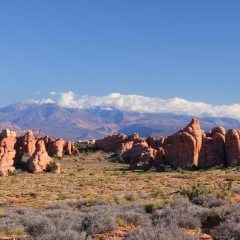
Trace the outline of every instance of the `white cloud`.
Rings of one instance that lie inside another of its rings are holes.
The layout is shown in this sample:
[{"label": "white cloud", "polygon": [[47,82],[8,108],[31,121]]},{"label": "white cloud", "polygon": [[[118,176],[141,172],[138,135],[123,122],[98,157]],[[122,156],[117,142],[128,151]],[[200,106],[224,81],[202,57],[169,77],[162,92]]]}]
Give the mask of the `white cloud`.
[{"label": "white cloud", "polygon": [[38,92],[37,90],[36,94],[40,94],[39,90]]},{"label": "white cloud", "polygon": [[90,108],[96,106],[100,106],[106,108],[114,107],[122,110],[143,112],[156,113],[171,113],[187,115],[199,117],[209,116],[214,117],[227,117],[236,119],[240,120],[240,104],[214,106],[201,102],[191,102],[184,99],[178,98],[173,98],[165,100],[160,98],[154,98],[137,95],[122,95],[119,93],[112,93],[106,96],[101,97],[85,95],[81,97],[77,97],[73,92],[69,91],[70,92],[60,92],[60,98],[58,104],[63,107],[72,108]]},{"label": "white cloud", "polygon": [[54,91],[52,91],[51,90],[50,95],[56,95],[58,93]]}]

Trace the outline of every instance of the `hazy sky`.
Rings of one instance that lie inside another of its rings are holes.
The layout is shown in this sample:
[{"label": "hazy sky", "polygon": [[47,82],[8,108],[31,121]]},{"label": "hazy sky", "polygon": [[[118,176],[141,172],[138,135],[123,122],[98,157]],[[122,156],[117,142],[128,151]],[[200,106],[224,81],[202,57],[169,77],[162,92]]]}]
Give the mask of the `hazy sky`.
[{"label": "hazy sky", "polygon": [[160,99],[179,98],[192,102],[200,102],[215,105],[232,105],[240,102],[240,0],[234,0],[229,1],[223,0],[131,0],[63,0],[1,0],[0,5],[0,90],[1,96],[0,107],[31,98],[39,100],[49,98],[56,100],[60,97],[59,93],[71,91],[80,97],[84,95],[102,97],[112,93],[119,93],[123,95],[131,94]]}]

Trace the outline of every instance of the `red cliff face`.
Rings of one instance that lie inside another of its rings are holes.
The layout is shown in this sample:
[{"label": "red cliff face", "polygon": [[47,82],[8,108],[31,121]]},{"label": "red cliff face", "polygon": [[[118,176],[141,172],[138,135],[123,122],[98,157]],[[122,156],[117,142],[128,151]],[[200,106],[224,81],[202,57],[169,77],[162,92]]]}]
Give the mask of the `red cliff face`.
[{"label": "red cliff face", "polygon": [[225,162],[225,136],[226,132],[224,128],[220,126],[212,129],[212,130],[208,137],[204,137],[203,140],[202,147],[200,153],[198,165],[200,167],[210,167],[219,164],[224,164]]},{"label": "red cliff face", "polygon": [[227,131],[226,136],[225,148],[226,154],[226,158],[228,166],[233,160],[236,160],[239,165],[240,163],[240,130],[235,129],[231,129]]}]

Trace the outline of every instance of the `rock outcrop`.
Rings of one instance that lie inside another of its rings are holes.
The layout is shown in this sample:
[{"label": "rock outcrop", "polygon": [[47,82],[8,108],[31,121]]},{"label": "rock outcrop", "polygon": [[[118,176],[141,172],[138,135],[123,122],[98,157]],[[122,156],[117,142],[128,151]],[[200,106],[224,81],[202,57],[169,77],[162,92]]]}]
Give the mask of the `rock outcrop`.
[{"label": "rock outcrop", "polygon": [[80,155],[80,153],[76,147],[75,148],[74,143],[68,140],[64,146],[64,148],[63,148],[66,155]]},{"label": "rock outcrop", "polygon": [[150,135],[147,139],[140,138],[136,133],[129,135],[126,139],[125,135],[121,134],[110,136],[95,142],[95,146],[105,151],[119,150],[119,151],[123,158],[130,160],[130,164],[129,169],[133,170],[137,166],[137,162],[141,162],[150,167],[153,166],[158,166],[162,164],[168,164],[175,168],[180,167],[184,168],[192,166],[201,167],[199,168],[211,167],[218,164],[222,165],[229,164],[235,159],[240,166],[240,130],[232,129],[226,133],[225,129],[220,126],[213,128],[210,133],[205,133],[200,127],[200,123],[198,119],[193,118],[189,124],[184,128],[181,129],[173,135],[160,138],[159,140]]},{"label": "rock outcrop", "polygon": [[21,145],[20,148],[21,146],[21,151],[24,153],[28,154],[30,156],[35,152],[35,148],[36,140],[34,136],[32,131],[28,130],[30,131],[28,131],[21,137],[20,138]]},{"label": "rock outcrop", "polygon": [[8,171],[14,171],[15,169],[14,164],[14,160],[16,153],[16,149],[15,151],[14,146],[16,142],[16,133],[8,130],[9,129],[4,129],[0,135],[0,176],[8,176]]},{"label": "rock outcrop", "polygon": [[[37,173],[46,170],[48,164],[53,164],[54,161],[49,157],[45,147],[45,144],[43,139],[39,139],[36,144],[36,149],[32,156],[28,159],[27,164],[29,171],[33,173]],[[57,173],[60,173],[60,164],[56,163],[58,166]]]},{"label": "rock outcrop", "polygon": [[119,133],[121,134],[113,135],[109,136],[103,139],[97,140],[95,142],[93,147],[99,149],[106,151],[116,151],[120,149],[122,145],[122,143],[126,143],[127,142],[127,138],[126,135]]},{"label": "rock outcrop", "polygon": [[225,144],[226,158],[227,165],[231,164],[231,162],[235,160],[239,165],[240,163],[240,130],[234,129],[229,129],[226,134],[226,140]]},{"label": "rock outcrop", "polygon": [[49,142],[48,147],[48,152],[51,156],[55,156],[62,157],[63,155],[64,140],[61,138],[59,138],[54,141]]},{"label": "rock outcrop", "polygon": [[225,136],[226,132],[224,128],[220,126],[212,129],[212,130],[208,137],[204,137],[203,140],[202,148],[201,149],[198,163],[198,167],[210,167],[216,165],[225,164],[226,155],[225,150]]}]

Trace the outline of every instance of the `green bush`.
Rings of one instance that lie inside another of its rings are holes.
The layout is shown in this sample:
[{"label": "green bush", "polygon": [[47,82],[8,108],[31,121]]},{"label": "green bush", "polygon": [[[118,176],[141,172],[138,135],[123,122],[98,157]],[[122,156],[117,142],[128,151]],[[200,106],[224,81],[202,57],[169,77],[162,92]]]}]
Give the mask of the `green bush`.
[{"label": "green bush", "polygon": [[161,164],[158,168],[157,170],[161,172],[172,172],[173,171],[171,167],[172,166]]},{"label": "green bush", "polygon": [[202,185],[204,184],[199,183],[198,184],[191,187],[191,189],[185,189],[183,190],[183,194],[186,195],[191,201],[194,198],[200,196],[198,195],[209,194],[213,193],[212,189],[209,188],[209,187]]},{"label": "green bush", "polygon": [[56,162],[54,161],[51,163],[47,164],[46,168],[46,172],[51,172],[56,173],[57,169],[58,171],[58,166]]},{"label": "green bush", "polygon": [[150,197],[157,198],[155,197],[160,197],[164,196],[164,192],[160,189],[156,191],[155,192],[150,194],[152,196]]},{"label": "green bush", "polygon": [[173,200],[174,199],[164,199],[166,200],[161,200],[156,202],[150,203],[145,205],[145,209],[146,213],[152,213],[156,210],[164,208],[166,206],[170,206],[172,204]]},{"label": "green bush", "polygon": [[234,158],[230,163],[228,167],[231,168],[233,168],[237,166],[238,164],[238,163]]}]

